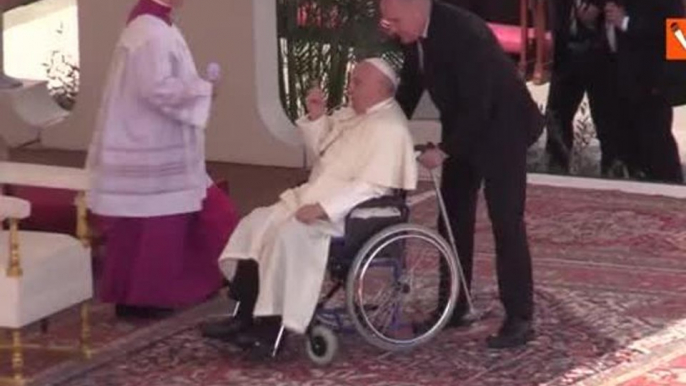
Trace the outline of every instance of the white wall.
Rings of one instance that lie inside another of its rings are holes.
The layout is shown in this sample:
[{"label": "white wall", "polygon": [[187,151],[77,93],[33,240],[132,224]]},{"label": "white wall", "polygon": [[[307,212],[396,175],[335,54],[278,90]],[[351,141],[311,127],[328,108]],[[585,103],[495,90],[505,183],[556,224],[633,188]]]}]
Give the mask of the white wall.
[{"label": "white wall", "polygon": [[[210,160],[255,164],[297,167],[302,165],[302,150],[300,146],[290,145],[273,135],[258,111],[256,82],[265,75],[257,71],[254,39],[253,0],[206,0],[202,1],[188,1],[180,13],[180,24],[189,42],[199,68],[202,73],[209,61],[216,61],[223,67],[225,76],[214,107],[213,116],[208,130],[207,153]],[[54,148],[80,150],[86,149],[90,140],[102,89],[103,82],[112,50],[134,0],[77,0],[81,80],[80,91],[75,109],[65,121],[45,131],[43,145]],[[31,131],[21,127],[21,121],[12,116],[12,101],[15,97],[0,96],[0,113],[5,114],[4,124],[0,126],[0,132],[12,145],[24,137],[9,132]],[[271,123],[283,126],[278,128],[280,135],[292,133],[292,125],[286,120],[271,119]],[[5,58],[12,68],[18,51]],[[32,67],[38,59],[21,57],[20,63],[32,61]],[[15,91],[10,94],[15,95],[21,92]]]}]

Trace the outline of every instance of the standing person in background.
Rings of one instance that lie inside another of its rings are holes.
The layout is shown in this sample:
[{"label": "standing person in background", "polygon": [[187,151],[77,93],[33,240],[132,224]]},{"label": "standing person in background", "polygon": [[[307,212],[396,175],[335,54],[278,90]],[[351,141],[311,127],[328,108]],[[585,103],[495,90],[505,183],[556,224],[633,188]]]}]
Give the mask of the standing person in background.
[{"label": "standing person in background", "polygon": [[665,20],[671,17],[683,17],[684,13],[682,0],[618,0],[608,2],[604,9],[607,22],[615,31],[617,40],[617,79],[618,87],[617,96],[620,110],[619,127],[621,131],[621,152],[631,177],[653,181],[679,183],[683,182],[680,158],[676,141],[672,132],[673,109],[660,88],[665,58],[666,31]]},{"label": "standing person in background", "polygon": [[570,161],[574,139],[574,118],[585,93],[588,97],[591,114],[601,149],[601,160],[600,171],[603,176],[621,176],[621,165],[618,160],[617,113],[615,95],[615,61],[616,43],[609,41],[603,11],[605,0],[556,0],[553,4],[554,58],[546,115],[548,120],[546,150],[549,155],[549,170],[569,173]]},{"label": "standing person in background", "polygon": [[[457,250],[469,286],[472,275],[477,194],[483,182],[496,245],[496,263],[500,297],[506,312],[506,318],[499,331],[487,340],[489,348],[518,347],[533,338],[533,285],[531,261],[524,220],[526,192],[526,149],[541,135],[543,119],[514,63],[503,51],[499,43],[483,20],[468,11],[440,2],[429,0],[379,0],[383,23],[391,35],[398,37],[404,47],[405,58],[397,99],[407,115],[411,116],[424,90],[428,92],[439,111],[442,128],[442,142],[438,147],[427,151],[420,156],[420,163],[429,168],[443,167],[441,189],[452,228],[456,236]],[[450,323],[454,327],[473,322],[467,317],[468,306],[463,290]],[[447,295],[447,283],[443,281],[438,295],[444,302]],[[440,223],[441,232],[445,235],[445,226]]]},{"label": "standing person in background", "polygon": [[205,166],[205,130],[216,85],[199,76],[185,40],[171,18],[172,11],[182,5],[183,0],[140,0],[135,7],[115,49],[93,138],[88,154],[87,165],[91,178],[91,189],[87,195],[89,207],[95,214],[105,241],[104,263],[99,292],[100,300],[116,304],[116,313],[120,316],[157,317],[166,315],[174,308],[188,306],[205,300],[220,288],[221,276],[216,261],[237,222],[237,216],[231,201],[209,180]]}]

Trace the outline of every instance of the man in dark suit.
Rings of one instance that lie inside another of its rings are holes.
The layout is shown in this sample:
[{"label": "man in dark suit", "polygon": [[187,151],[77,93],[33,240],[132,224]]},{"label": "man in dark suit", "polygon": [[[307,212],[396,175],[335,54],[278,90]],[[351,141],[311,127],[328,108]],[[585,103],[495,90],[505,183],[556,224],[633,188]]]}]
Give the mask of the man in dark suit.
[{"label": "man in dark suit", "polygon": [[603,12],[605,0],[557,0],[552,3],[552,20],[554,35],[554,61],[546,113],[548,120],[546,149],[549,155],[549,166],[551,170],[569,172],[570,156],[574,140],[574,118],[585,92],[588,96],[590,111],[600,143],[602,155],[600,169],[602,175],[617,176],[621,173],[621,166],[618,161],[616,113],[614,90],[614,61],[615,42],[609,43]]},{"label": "man in dark suit", "polygon": [[672,132],[673,110],[660,88],[665,56],[666,32],[665,19],[671,17],[683,17],[684,13],[682,0],[619,0],[608,2],[605,8],[607,23],[614,26],[617,36],[617,67],[618,97],[621,111],[619,124],[622,138],[622,153],[630,173],[633,177],[656,181],[678,183],[683,182],[680,158],[676,142]]},{"label": "man in dark suit", "polygon": [[[491,31],[481,19],[468,11],[446,4],[429,0],[379,0],[384,23],[390,34],[396,36],[404,46],[405,59],[397,98],[407,115],[411,116],[423,91],[427,90],[439,111],[442,128],[442,141],[438,148],[429,150],[420,156],[420,162],[431,169],[443,165],[442,191],[453,231],[456,235],[458,253],[469,285],[472,275],[475,216],[478,189],[483,184],[496,242],[496,263],[500,297],[507,315],[501,329],[487,340],[489,347],[498,348],[518,346],[533,338],[533,286],[531,262],[524,220],[526,188],[526,151],[542,131],[542,118],[513,62],[503,51]],[[462,293],[451,321],[453,326],[469,323],[464,317],[469,308]],[[440,224],[443,234],[446,227]],[[446,293],[444,284],[441,293]]]}]

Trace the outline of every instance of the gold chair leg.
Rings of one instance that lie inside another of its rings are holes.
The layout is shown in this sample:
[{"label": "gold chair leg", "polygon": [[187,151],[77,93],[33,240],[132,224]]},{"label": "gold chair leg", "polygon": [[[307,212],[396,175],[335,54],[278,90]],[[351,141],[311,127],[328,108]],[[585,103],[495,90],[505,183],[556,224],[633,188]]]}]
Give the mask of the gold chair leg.
[{"label": "gold chair leg", "polygon": [[91,335],[90,324],[90,305],[88,301],[81,304],[81,325],[82,323],[80,342],[80,346],[82,354],[85,359],[90,359],[92,356],[92,350],[90,346]]},{"label": "gold chair leg", "polygon": [[81,242],[84,247],[89,247],[91,243],[90,236],[90,231],[88,221],[88,213],[85,196],[85,192],[79,192],[76,197],[77,215],[77,220],[76,233],[77,237]]},{"label": "gold chair leg", "polygon": [[14,381],[18,384],[23,384],[24,379],[23,372],[24,363],[22,343],[21,340],[21,334],[19,330],[13,330],[12,333],[12,360],[11,358],[13,374]]},{"label": "gold chair leg", "polygon": [[7,268],[7,276],[11,278],[17,278],[22,277],[23,273],[20,261],[19,240],[18,219],[10,219],[10,255],[9,264]]}]

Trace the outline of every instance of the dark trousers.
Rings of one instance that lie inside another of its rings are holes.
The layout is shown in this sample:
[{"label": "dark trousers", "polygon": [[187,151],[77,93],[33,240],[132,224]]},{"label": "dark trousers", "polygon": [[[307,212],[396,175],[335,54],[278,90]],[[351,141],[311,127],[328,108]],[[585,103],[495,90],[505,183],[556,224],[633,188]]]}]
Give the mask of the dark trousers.
[{"label": "dark trousers", "polygon": [[588,95],[590,113],[601,148],[601,173],[605,173],[618,157],[618,149],[617,108],[616,99],[614,95],[616,88],[614,67],[616,62],[607,54],[591,50],[567,55],[557,63],[552,75],[546,112],[547,120],[547,137],[546,150],[550,157],[551,166],[561,168],[564,172],[569,172],[570,158],[574,142],[574,118],[585,93]]},{"label": "dark trousers", "polygon": [[638,100],[620,99],[621,106],[620,127],[622,131],[622,156],[632,176],[639,177],[652,181],[679,183],[683,183],[683,175],[679,152],[672,130],[673,116],[673,109],[661,95],[650,95]]},{"label": "dark trousers", "polygon": [[[475,223],[478,192],[482,183],[495,238],[496,254],[496,266],[499,294],[508,318],[531,320],[533,312],[533,290],[532,267],[524,220],[524,214],[526,194],[526,146],[508,146],[506,139],[501,139],[498,145],[489,147],[487,151],[480,152],[480,157],[466,157],[454,156],[447,159],[443,166],[441,192],[444,198],[460,261],[466,277],[467,284],[471,287],[473,264]],[[459,319],[467,310],[466,295],[462,290],[453,316],[454,320]],[[446,268],[442,267],[439,297],[445,299],[447,291]],[[442,221],[439,221],[439,231],[445,236],[446,229]]]}]

